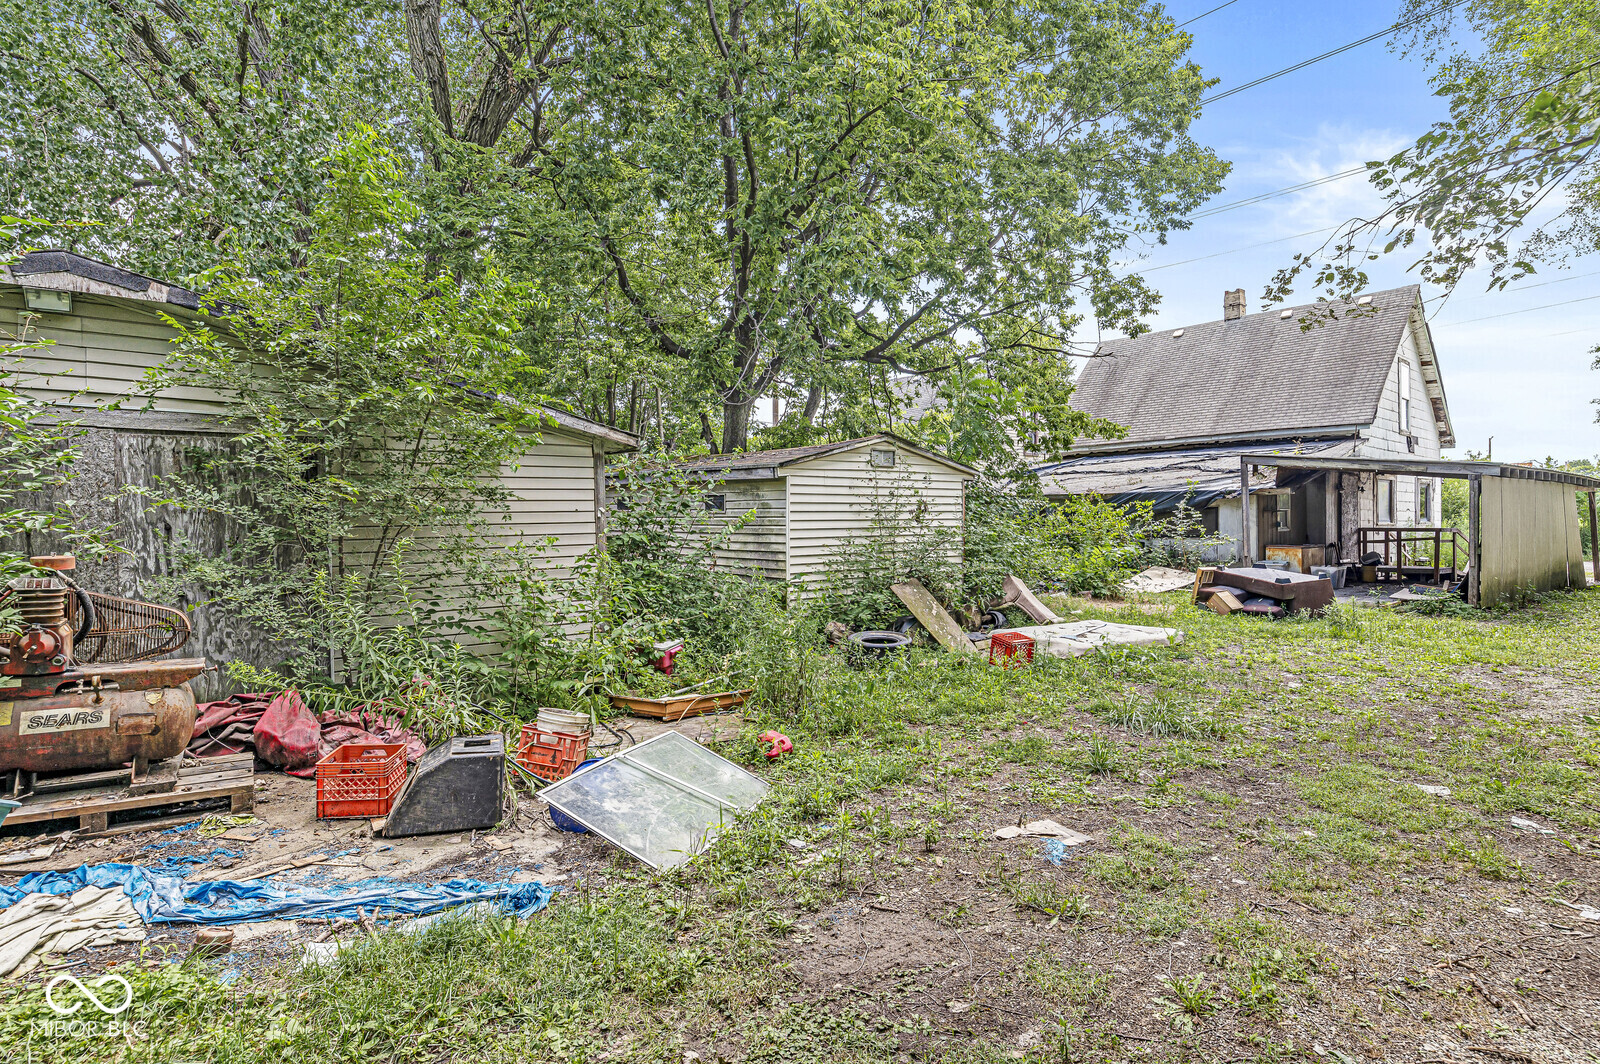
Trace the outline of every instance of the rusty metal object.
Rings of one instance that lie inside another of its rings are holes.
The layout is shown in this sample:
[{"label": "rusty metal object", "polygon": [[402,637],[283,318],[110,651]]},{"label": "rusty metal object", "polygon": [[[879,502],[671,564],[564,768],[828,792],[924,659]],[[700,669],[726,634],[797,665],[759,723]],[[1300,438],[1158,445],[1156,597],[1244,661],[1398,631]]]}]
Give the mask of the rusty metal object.
[{"label": "rusty metal object", "polygon": [[[189,618],[180,610],[145,602],[88,591],[83,593],[89,601],[94,613],[94,625],[75,642],[74,659],[83,664],[136,662],[164,656],[180,649],[189,639],[192,629]],[[83,609],[79,599],[75,597],[68,603],[68,615],[76,630],[80,625]]]},{"label": "rusty metal object", "polygon": [[0,772],[18,769],[30,772],[60,772],[117,766],[138,760],[152,762],[174,757],[188,745],[196,718],[196,702],[187,682],[171,686],[154,686],[139,690],[123,690],[104,685],[52,696],[0,702]]}]

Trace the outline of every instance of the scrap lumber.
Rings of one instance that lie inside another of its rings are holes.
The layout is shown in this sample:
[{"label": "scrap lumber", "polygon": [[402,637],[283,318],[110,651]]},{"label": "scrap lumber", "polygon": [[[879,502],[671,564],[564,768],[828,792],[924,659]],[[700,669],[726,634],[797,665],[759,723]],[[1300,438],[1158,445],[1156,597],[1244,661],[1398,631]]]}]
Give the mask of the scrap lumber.
[{"label": "scrap lumber", "polygon": [[1010,605],[1014,604],[1035,621],[1045,625],[1062,623],[1063,619],[1051,611],[1021,580],[1009,574],[1004,578],[1003,585],[1005,596],[1001,605]]},{"label": "scrap lumber", "polygon": [[891,590],[945,649],[952,652],[977,655],[979,651],[972,643],[965,632],[919,581],[910,580],[891,585]]}]

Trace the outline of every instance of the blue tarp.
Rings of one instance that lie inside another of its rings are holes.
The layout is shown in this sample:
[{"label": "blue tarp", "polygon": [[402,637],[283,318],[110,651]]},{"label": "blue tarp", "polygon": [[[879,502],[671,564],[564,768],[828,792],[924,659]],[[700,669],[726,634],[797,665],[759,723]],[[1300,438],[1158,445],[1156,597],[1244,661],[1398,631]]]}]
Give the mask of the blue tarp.
[{"label": "blue tarp", "polygon": [[437,885],[409,883],[379,877],[326,888],[292,884],[281,886],[271,879],[193,882],[143,866],[114,864],[84,865],[71,872],[36,872],[22,878],[14,888],[0,885],[0,908],[8,908],[28,893],[70,894],[86,886],[122,888],[145,923],[234,923],[273,919],[296,919],[312,917],[356,917],[358,908],[372,915],[423,915],[471,902],[496,901],[503,911],[524,918],[544,908],[555,892],[539,883],[487,883],[471,879],[456,879]]}]

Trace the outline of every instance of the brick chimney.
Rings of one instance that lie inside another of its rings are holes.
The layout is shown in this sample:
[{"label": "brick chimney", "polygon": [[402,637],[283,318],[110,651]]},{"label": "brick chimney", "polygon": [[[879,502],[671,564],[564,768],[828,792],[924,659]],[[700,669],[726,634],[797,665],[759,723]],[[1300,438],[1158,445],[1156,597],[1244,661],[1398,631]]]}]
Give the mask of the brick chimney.
[{"label": "brick chimney", "polygon": [[1224,301],[1224,320],[1230,321],[1241,318],[1246,313],[1246,296],[1243,287],[1225,292]]}]

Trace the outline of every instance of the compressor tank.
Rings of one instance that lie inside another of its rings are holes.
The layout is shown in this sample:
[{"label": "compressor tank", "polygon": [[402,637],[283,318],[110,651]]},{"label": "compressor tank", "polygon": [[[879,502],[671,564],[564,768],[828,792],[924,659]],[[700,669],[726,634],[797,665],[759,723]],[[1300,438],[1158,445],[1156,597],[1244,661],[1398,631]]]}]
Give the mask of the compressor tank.
[{"label": "compressor tank", "polygon": [[87,689],[65,694],[0,701],[0,772],[15,769],[41,773],[71,772],[113,768],[140,759],[151,763],[176,756],[189,744],[196,718],[196,703],[190,684],[184,681],[173,686],[154,686],[141,690]]}]

